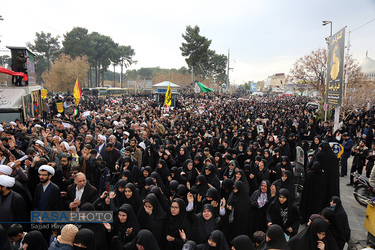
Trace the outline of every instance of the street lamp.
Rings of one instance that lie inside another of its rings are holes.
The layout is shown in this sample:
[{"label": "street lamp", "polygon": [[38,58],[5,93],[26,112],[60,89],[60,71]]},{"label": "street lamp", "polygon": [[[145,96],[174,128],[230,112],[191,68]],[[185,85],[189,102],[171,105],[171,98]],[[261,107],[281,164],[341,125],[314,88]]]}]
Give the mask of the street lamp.
[{"label": "street lamp", "polygon": [[325,26],[328,24],[330,24],[330,38],[332,35],[332,21],[322,21],[322,25]]},{"label": "street lamp", "polygon": [[[328,24],[330,24],[330,35],[329,39],[326,39],[327,45],[328,46],[327,51],[327,65],[326,69],[328,70],[329,54],[329,47],[330,39],[332,36],[332,21],[322,21],[322,25],[325,26]],[[326,72],[326,77],[325,86],[327,89],[328,80],[328,72]],[[327,118],[327,110],[329,109],[326,109],[325,114],[325,122]],[[327,90],[326,91],[326,96],[327,94]]]}]

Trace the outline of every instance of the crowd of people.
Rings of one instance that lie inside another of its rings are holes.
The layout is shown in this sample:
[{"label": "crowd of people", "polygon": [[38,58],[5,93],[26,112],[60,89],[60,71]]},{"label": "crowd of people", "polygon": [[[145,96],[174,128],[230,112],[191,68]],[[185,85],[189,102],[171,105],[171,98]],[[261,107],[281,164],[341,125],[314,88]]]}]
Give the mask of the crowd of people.
[{"label": "crowd of people", "polygon": [[[74,101],[72,97],[54,96],[49,103],[48,112],[25,121],[1,122],[0,161],[0,222],[0,249],[101,249],[164,249],[168,250],[189,249],[322,249],[342,249],[351,236],[348,220],[340,200],[339,177],[347,174],[347,159],[354,154],[352,170],[361,173],[367,161],[366,172],[370,175],[374,162],[373,126],[374,110],[354,112],[346,116],[337,131],[333,131],[330,123],[318,120],[316,110],[306,108],[307,97],[277,97],[235,98],[230,96],[210,94],[203,96],[179,96],[177,105],[164,114],[163,106],[148,96],[97,99],[92,96],[83,96],[77,113],[70,110]],[[114,217],[113,223],[79,224],[68,224],[61,227],[37,228],[38,224],[23,223],[30,220],[30,211],[113,211]],[[295,165],[297,148],[303,149],[303,194],[296,192]],[[328,144],[335,141],[342,144],[345,150],[339,167],[339,160]],[[64,100],[65,112],[59,113],[55,105]],[[362,139],[356,146],[358,133]]]}]

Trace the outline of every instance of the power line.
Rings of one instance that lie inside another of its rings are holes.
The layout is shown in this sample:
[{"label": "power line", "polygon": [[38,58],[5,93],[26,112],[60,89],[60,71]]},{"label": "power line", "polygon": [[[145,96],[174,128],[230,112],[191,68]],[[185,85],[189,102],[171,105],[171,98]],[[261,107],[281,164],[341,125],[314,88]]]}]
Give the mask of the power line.
[{"label": "power line", "polygon": [[375,21],[375,18],[362,25],[358,27],[351,31],[350,32],[356,31],[357,30],[372,22]]}]

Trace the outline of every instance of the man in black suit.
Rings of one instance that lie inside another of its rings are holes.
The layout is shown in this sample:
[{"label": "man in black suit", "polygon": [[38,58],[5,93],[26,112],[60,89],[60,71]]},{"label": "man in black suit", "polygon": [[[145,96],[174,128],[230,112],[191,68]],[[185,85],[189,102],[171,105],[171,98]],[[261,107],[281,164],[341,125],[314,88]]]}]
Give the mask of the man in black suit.
[{"label": "man in black suit", "polygon": [[89,153],[92,149],[91,145],[89,144],[85,144],[82,151],[82,156],[79,157],[79,163],[82,169],[82,171],[86,176],[86,177],[90,184],[95,186],[97,189],[97,184],[95,183],[97,168],[97,159]]},{"label": "man in black suit", "polygon": [[93,186],[88,183],[87,183],[85,174],[81,173],[77,173],[75,177],[75,183],[71,185],[67,188],[66,205],[70,210],[78,210],[83,204],[88,203],[86,202],[92,203],[98,198],[97,189]]}]

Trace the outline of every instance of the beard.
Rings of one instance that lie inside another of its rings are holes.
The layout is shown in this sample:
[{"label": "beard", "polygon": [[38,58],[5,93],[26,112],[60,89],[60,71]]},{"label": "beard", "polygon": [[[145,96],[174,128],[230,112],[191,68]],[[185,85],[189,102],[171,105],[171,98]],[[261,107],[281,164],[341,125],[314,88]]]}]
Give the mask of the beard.
[{"label": "beard", "polygon": [[45,179],[40,179],[40,183],[43,183],[44,184],[48,182],[50,180],[47,178]]}]

